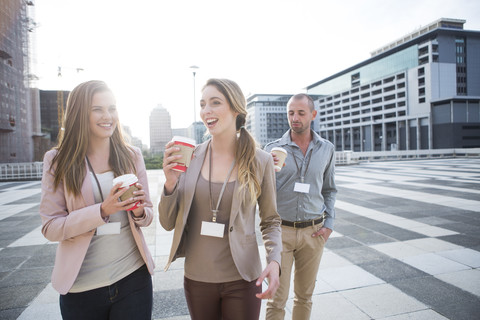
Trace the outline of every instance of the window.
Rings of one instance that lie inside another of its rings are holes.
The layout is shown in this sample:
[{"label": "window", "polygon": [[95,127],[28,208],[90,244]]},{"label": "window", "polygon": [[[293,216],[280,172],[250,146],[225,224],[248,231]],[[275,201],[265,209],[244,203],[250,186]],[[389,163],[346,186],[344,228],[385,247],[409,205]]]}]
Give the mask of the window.
[{"label": "window", "polygon": [[351,75],[351,86],[352,88],[359,87],[360,85],[360,73],[356,73]]},{"label": "window", "polygon": [[420,48],[418,52],[419,56],[425,55],[429,53],[429,50],[428,46],[424,46],[426,47]]},{"label": "window", "polygon": [[457,78],[457,95],[467,95],[467,89],[466,58],[467,60],[466,53],[466,42],[464,37],[460,37],[455,39],[456,62],[457,68],[456,66]]},{"label": "window", "polygon": [[425,57],[421,57],[418,62],[420,66],[421,65],[429,63],[429,57],[427,56],[423,56]]}]

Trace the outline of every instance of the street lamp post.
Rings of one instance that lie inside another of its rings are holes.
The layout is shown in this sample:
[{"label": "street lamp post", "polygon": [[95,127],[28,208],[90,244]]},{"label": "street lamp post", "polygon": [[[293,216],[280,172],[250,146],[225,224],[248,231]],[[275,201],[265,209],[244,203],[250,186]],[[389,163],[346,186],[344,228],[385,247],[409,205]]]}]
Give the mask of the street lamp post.
[{"label": "street lamp post", "polygon": [[195,65],[194,65],[189,68],[192,70],[193,74],[193,98],[194,104],[193,102],[194,110],[194,124],[193,122],[194,137],[195,143],[199,143],[197,142],[196,125],[196,106],[195,87],[195,77],[197,69],[199,69],[199,67]]}]

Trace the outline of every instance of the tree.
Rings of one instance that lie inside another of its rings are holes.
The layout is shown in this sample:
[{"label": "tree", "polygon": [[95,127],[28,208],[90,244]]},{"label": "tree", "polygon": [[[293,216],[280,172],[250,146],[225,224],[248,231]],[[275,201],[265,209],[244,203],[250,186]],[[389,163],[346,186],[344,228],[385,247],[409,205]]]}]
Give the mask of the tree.
[{"label": "tree", "polygon": [[145,151],[143,153],[145,164],[147,170],[158,169],[163,169],[163,154],[150,154],[149,152]]}]

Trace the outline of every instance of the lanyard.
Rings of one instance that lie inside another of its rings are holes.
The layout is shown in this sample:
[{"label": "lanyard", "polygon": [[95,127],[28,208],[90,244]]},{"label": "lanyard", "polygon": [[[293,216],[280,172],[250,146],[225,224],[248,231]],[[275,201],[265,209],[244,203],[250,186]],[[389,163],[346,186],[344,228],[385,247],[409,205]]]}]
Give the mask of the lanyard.
[{"label": "lanyard", "polygon": [[227,176],[223,184],[215,209],[213,209],[213,203],[214,203],[212,195],[211,177],[212,173],[212,153],[211,146],[209,143],[209,183],[210,199],[210,203],[211,209],[213,216],[212,221],[216,223],[217,214],[219,210],[218,210],[224,191],[229,180],[235,164],[235,158],[233,161],[230,168]]},{"label": "lanyard", "polygon": [[[304,183],[304,178],[307,172],[309,167],[309,163],[310,163],[313,150],[313,148],[311,149],[310,150],[309,154],[307,155],[308,159],[305,171],[304,170],[303,176],[300,168],[301,167],[299,167],[292,147],[292,152],[293,158],[297,168],[297,172],[299,176],[300,174],[301,183]],[[303,165],[302,166],[303,168]]]},{"label": "lanyard", "polygon": [[100,196],[102,200],[103,203],[104,199],[101,187],[96,175],[90,162],[87,156],[86,155],[86,159],[90,170],[93,175],[99,190]]}]

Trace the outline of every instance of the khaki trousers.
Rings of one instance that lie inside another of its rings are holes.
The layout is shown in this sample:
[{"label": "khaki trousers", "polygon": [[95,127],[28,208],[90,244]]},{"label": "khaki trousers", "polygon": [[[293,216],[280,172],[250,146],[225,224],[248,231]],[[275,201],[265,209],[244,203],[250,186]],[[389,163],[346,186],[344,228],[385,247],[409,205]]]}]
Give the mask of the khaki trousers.
[{"label": "khaki trousers", "polygon": [[311,235],[322,227],[322,224],[301,229],[296,229],[292,227],[282,226],[282,242],[283,246],[281,271],[280,280],[280,286],[273,299],[267,302],[266,320],[283,320],[285,315],[285,306],[289,296],[291,274],[293,263],[295,263],[294,280],[294,298],[292,315],[292,319],[297,320],[309,320],[312,307],[312,297],[319,267],[325,244],[323,237],[312,237]]}]

